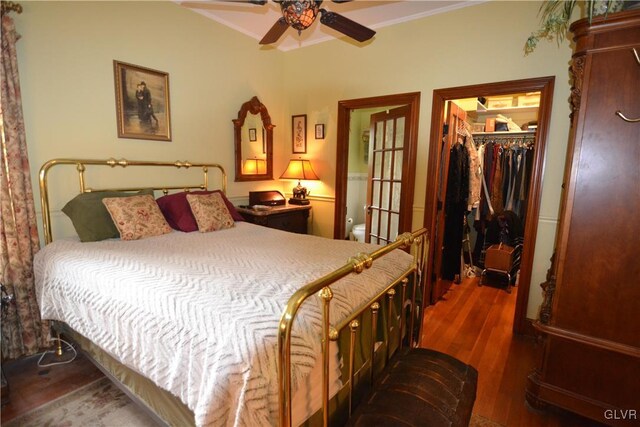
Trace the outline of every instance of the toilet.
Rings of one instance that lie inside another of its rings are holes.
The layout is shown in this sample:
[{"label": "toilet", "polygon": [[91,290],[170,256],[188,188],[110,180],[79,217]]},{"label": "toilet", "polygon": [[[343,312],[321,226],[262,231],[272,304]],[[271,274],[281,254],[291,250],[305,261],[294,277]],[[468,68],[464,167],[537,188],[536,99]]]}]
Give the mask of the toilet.
[{"label": "toilet", "polygon": [[363,222],[362,224],[358,224],[352,227],[352,233],[356,241],[364,243],[365,241],[365,225]]}]

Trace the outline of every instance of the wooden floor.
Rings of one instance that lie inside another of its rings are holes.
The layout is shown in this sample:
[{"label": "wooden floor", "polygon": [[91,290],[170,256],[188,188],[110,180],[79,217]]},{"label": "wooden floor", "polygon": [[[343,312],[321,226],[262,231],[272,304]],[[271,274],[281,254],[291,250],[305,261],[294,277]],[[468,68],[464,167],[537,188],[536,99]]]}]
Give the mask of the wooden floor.
[{"label": "wooden floor", "polygon": [[[102,373],[88,360],[80,355],[71,363],[43,368],[38,368],[38,361],[40,355],[33,356],[3,364],[3,369],[8,381],[10,402],[1,408],[1,421],[4,423],[45,403],[61,396],[103,377]],[[43,364],[56,360],[54,355],[47,355],[43,360]],[[63,358],[72,353],[65,352]]]},{"label": "wooden floor", "polygon": [[514,336],[512,331],[517,293],[517,286],[510,295],[503,288],[490,286],[477,287],[478,278],[467,278],[459,285],[455,285],[445,294],[444,299],[426,310],[423,326],[422,346],[447,353],[475,367],[479,373],[477,396],[473,412],[505,426],[583,427],[601,425],[584,418],[558,410],[542,413],[531,410],[525,405],[525,390],[526,378],[536,364],[536,345],[533,338]]},{"label": "wooden floor", "polygon": [[[526,377],[535,364],[535,344],[532,339],[512,336],[512,326],[517,288],[510,294],[499,288],[488,286],[477,287],[477,279],[466,279],[459,285],[454,285],[441,301],[427,309],[423,329],[422,346],[449,353],[479,370],[479,383],[474,413],[506,426],[582,427],[598,425],[590,421],[561,411],[536,413],[526,407],[524,398]],[[11,403],[1,408],[2,423],[99,378],[104,375],[87,360],[81,357],[72,363],[43,369],[37,367],[38,356],[8,363],[3,367],[9,382]]]}]

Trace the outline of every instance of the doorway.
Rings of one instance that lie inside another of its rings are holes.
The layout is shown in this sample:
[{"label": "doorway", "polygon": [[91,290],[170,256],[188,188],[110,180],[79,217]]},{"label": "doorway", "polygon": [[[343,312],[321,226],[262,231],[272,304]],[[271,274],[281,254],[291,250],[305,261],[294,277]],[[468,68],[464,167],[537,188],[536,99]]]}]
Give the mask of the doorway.
[{"label": "doorway", "polygon": [[[340,101],[338,107],[337,151],[336,158],[336,188],[334,222],[334,239],[342,239],[346,238],[347,199],[349,164],[349,145],[352,112],[356,110],[386,107],[391,109],[378,116],[376,128],[371,128],[370,135],[372,142],[367,152],[370,166],[368,173],[369,179],[373,179],[373,183],[369,183],[367,193],[371,202],[367,202],[367,224],[376,223],[374,230],[369,226],[366,233],[373,242],[383,244],[397,233],[391,230],[391,221],[398,234],[411,230],[412,222],[414,189],[418,126],[420,92]],[[385,160],[389,162],[393,160],[401,163],[401,167],[382,168]],[[377,175],[373,169],[377,163],[381,168]],[[401,106],[400,110],[391,108],[391,106]]]},{"label": "doorway", "polygon": [[551,110],[554,82],[554,77],[538,78],[434,90],[429,152],[427,187],[426,191],[424,225],[429,231],[429,251],[425,277],[429,294],[436,297],[430,302],[434,302],[442,291],[442,285],[438,280],[440,274],[438,261],[442,253],[442,249],[437,242],[441,242],[444,231],[444,222],[443,204],[441,200],[442,184],[446,185],[439,172],[444,165],[448,164],[448,146],[443,144],[445,117],[445,109],[448,101],[523,93],[539,92],[540,96],[534,154],[532,158],[531,174],[528,186],[528,196],[525,209],[527,219],[523,233],[525,242],[520,258],[519,281],[513,327],[514,333],[521,334],[530,333],[526,317],[539,212],[544,162]]}]

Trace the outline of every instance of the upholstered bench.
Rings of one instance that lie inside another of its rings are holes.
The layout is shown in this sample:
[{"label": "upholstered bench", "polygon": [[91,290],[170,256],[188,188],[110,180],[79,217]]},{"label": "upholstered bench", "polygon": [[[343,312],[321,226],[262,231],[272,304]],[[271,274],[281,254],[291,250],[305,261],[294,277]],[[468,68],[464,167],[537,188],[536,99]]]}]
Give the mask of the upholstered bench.
[{"label": "upholstered bench", "polygon": [[385,371],[380,375],[370,395],[358,407],[349,421],[348,425],[361,427],[380,426],[468,426],[476,396],[477,380],[477,370],[453,357],[434,350],[417,348],[401,351],[393,357]]}]

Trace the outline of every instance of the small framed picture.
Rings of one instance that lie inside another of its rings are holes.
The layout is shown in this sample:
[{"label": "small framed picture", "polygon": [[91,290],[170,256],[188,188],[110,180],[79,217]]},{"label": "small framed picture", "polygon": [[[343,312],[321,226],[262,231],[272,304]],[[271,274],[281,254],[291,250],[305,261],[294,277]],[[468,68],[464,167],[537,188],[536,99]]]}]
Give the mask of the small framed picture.
[{"label": "small framed picture", "polygon": [[292,153],[307,153],[306,123],[306,114],[304,115],[296,115],[292,116]]},{"label": "small framed picture", "polygon": [[250,142],[254,142],[257,141],[256,130],[256,128],[249,128],[249,140]]},{"label": "small framed picture", "polygon": [[315,127],[315,139],[323,139],[325,138],[324,129],[324,124],[316,124]]},{"label": "small framed picture", "polygon": [[171,141],[170,109],[169,96],[169,77],[168,73],[114,60],[115,91],[118,134],[118,138],[145,139]]}]

